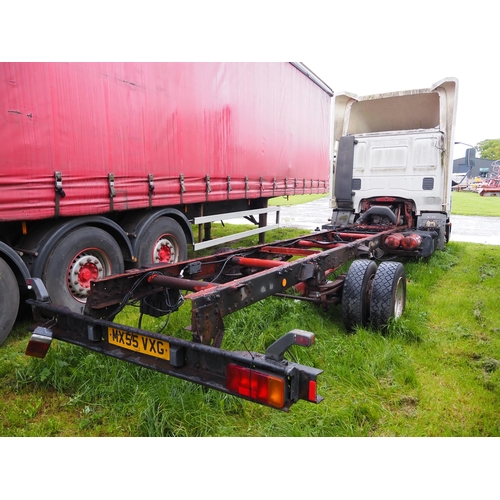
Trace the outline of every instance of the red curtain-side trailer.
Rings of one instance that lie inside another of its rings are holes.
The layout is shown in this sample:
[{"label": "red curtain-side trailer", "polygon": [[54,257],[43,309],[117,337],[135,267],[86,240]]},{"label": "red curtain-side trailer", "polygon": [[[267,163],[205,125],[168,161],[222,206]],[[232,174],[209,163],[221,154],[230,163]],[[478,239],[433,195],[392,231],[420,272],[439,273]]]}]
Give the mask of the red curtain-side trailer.
[{"label": "red curtain-side trailer", "polygon": [[30,276],[42,279],[53,301],[76,312],[83,311],[91,281],[152,263],[170,263],[186,259],[188,244],[195,243],[191,224],[199,224],[198,239],[210,239],[208,218],[222,220],[235,214],[258,217],[259,228],[251,231],[258,234],[266,230],[268,198],[285,195],[329,192],[331,90],[301,63],[0,63],[0,344],[10,332]]}]

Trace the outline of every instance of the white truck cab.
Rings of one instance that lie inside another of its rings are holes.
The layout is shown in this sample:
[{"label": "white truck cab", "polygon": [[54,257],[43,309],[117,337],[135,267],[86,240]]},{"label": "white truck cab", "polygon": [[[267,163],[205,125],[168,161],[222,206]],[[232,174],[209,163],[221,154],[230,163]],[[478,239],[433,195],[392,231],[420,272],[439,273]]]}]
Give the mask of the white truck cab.
[{"label": "white truck cab", "polygon": [[372,223],[405,225],[418,230],[435,230],[438,234],[437,248],[443,249],[448,240],[451,227],[450,221],[454,131],[458,81],[454,78],[445,78],[429,88],[372,95],[360,97],[350,93],[337,93],[334,102],[334,158],[331,174],[331,190],[332,226],[366,221],[370,218]]}]

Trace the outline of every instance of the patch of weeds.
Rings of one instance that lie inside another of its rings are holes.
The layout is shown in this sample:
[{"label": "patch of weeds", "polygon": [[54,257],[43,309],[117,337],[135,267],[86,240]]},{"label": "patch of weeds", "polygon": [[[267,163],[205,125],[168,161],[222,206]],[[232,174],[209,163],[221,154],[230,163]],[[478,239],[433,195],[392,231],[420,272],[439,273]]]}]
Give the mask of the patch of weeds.
[{"label": "patch of weeds", "polygon": [[490,373],[494,372],[498,369],[500,365],[500,361],[497,360],[493,358],[486,358],[482,360],[482,367],[485,372]]},{"label": "patch of weeds", "polygon": [[412,343],[416,343],[421,342],[423,337],[422,328],[421,324],[425,324],[427,316],[426,313],[420,313],[417,317],[421,320],[416,322],[416,321],[403,317],[396,319],[392,317],[389,320],[385,333],[388,338],[399,338]]},{"label": "patch of weeds", "polygon": [[42,405],[43,399],[42,397],[38,397],[32,402],[28,402],[23,410],[23,414],[29,419],[31,419],[35,418],[38,414]]},{"label": "patch of weeds", "polygon": [[3,379],[1,383],[5,383],[5,378],[10,378],[13,372],[20,366],[26,362],[26,357],[23,353],[17,352],[13,352],[8,349],[4,347],[0,347],[0,378]]},{"label": "patch of weeds", "polygon": [[408,395],[403,395],[399,400],[397,404],[405,416],[410,417],[416,417],[417,413],[417,408],[419,403],[419,399],[417,397]]},{"label": "patch of weeds", "polygon": [[177,437],[200,436],[205,434],[193,424],[193,420],[201,418],[204,412],[198,409],[196,418],[188,403],[186,398],[178,398],[176,406],[171,402],[160,397],[156,397],[149,400],[141,416],[141,422],[139,430],[141,435],[149,437]]},{"label": "patch of weeds", "polygon": [[85,430],[94,429],[102,425],[103,421],[103,417],[102,412],[96,410],[93,406],[85,405],[81,412],[81,417],[79,423],[79,430]]},{"label": "patch of weeds", "polygon": [[484,317],[482,312],[483,306],[483,302],[481,301],[477,301],[474,307],[473,314],[474,318],[478,321],[483,321],[484,319]]},{"label": "patch of weeds", "polygon": [[449,333],[456,337],[464,339],[469,339],[473,336],[472,333],[468,328],[463,325],[459,323],[454,323],[447,333]]},{"label": "patch of weeds", "polygon": [[384,410],[378,403],[363,398],[361,399],[353,398],[352,400],[343,404],[336,409],[329,415],[325,416],[322,421],[321,436],[342,436],[346,437],[355,436],[369,436],[373,434],[377,428]]},{"label": "patch of weeds", "polygon": [[478,269],[480,282],[482,282],[487,279],[496,277],[498,270],[496,266],[491,266],[487,264],[483,264],[485,265],[481,265]]},{"label": "patch of weeds", "polygon": [[449,270],[458,264],[459,264],[460,260],[459,256],[458,256],[448,248],[446,250],[441,252],[437,252],[433,254],[432,261],[433,266],[445,271]]},{"label": "patch of weeds", "polygon": [[483,370],[483,384],[485,388],[489,391],[494,392],[500,392],[500,371],[499,369],[500,363],[498,360],[491,358],[486,358],[481,361],[481,366]]}]

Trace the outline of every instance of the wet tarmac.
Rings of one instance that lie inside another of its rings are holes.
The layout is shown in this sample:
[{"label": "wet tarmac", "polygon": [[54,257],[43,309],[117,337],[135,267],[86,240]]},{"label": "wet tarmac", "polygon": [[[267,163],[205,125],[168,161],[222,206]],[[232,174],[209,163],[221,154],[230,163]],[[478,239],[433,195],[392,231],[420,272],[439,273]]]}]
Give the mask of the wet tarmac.
[{"label": "wet tarmac", "polygon": [[[451,219],[452,225],[451,240],[495,245],[500,245],[500,217],[486,217],[464,216],[452,215]],[[322,225],[327,223],[331,215],[331,210],[328,205],[328,196],[308,203],[298,205],[281,207],[280,214],[280,225],[284,227],[295,227],[302,228],[308,231],[313,231]]]}]

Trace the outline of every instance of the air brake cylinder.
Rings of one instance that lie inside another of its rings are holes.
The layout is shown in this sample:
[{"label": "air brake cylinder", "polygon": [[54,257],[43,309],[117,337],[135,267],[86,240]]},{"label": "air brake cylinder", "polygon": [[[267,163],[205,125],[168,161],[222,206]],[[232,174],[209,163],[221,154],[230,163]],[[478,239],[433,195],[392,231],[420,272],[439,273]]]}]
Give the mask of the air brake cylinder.
[{"label": "air brake cylinder", "polygon": [[391,234],[386,237],[385,242],[385,246],[389,249],[394,250],[399,248],[404,237],[401,233],[394,233],[396,234]]},{"label": "air brake cylinder", "polygon": [[384,241],[384,246],[391,252],[403,255],[407,252],[411,252],[420,257],[427,257],[431,255],[436,248],[438,234],[434,231],[414,231],[412,232],[397,233],[389,234]]},{"label": "air brake cylinder", "polygon": [[414,250],[418,249],[421,245],[422,241],[422,239],[420,235],[414,233],[406,236],[402,239],[401,243],[401,247],[405,250]]}]

